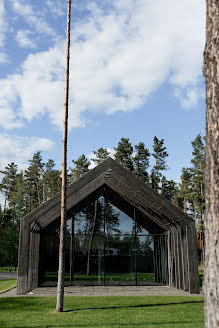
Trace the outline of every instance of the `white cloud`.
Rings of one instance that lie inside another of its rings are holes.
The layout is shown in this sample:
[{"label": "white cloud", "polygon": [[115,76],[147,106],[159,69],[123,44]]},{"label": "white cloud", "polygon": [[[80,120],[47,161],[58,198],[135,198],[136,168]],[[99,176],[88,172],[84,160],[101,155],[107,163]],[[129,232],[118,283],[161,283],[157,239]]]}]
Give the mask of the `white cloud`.
[{"label": "white cloud", "polygon": [[63,16],[65,13],[63,6],[63,1],[59,0],[47,0],[46,3],[46,4],[50,10],[51,13],[55,16]]},{"label": "white cloud", "polygon": [[[195,106],[198,102],[200,97],[199,82],[202,75],[202,54],[204,46],[205,10],[205,0],[185,0],[181,2],[173,0],[114,0],[106,13],[93,2],[89,2],[88,9],[90,14],[76,23],[72,32],[70,76],[70,105],[69,122],[70,127],[83,126],[87,123],[85,117],[87,112],[104,112],[109,115],[119,111],[131,111],[137,109],[146,102],[148,95],[158,89],[164,82],[170,84],[173,89],[173,95],[177,96],[183,107]],[[16,105],[11,101],[18,101],[19,109],[14,117],[30,121],[34,118],[48,113],[53,124],[62,128],[64,94],[65,46],[65,41],[58,43],[52,48],[44,52],[29,55],[23,64],[19,74],[12,75],[0,82],[4,87],[0,97],[7,102],[6,108],[14,109]],[[33,21],[39,17],[32,15],[30,6],[23,6],[22,12],[28,20],[29,14]],[[10,87],[11,95],[5,99],[4,93]],[[186,98],[178,95],[186,90]],[[16,7],[19,1],[15,1]]]},{"label": "white cloud", "polygon": [[196,87],[191,87],[189,88],[183,89],[178,89],[176,88],[175,92],[175,96],[178,97],[181,103],[181,106],[186,109],[197,106],[200,99],[205,97],[205,95],[204,90],[199,89]]},{"label": "white cloud", "polygon": [[32,158],[33,154],[37,151],[46,151],[51,150],[54,144],[51,140],[46,138],[32,137],[22,137],[5,134],[0,134],[0,169],[4,169],[5,166],[12,162],[18,164],[19,169],[25,169],[28,164],[28,160]]},{"label": "white cloud", "polygon": [[36,45],[31,38],[32,32],[29,30],[18,30],[18,31],[16,35],[16,39],[20,47],[29,48],[31,49],[36,48]]},{"label": "white cloud", "polygon": [[8,56],[4,53],[0,52],[0,64],[4,64],[9,62]]},{"label": "white cloud", "polygon": [[[90,164],[89,168],[90,170],[97,166],[97,164],[93,161],[96,157],[94,153],[89,153],[87,156],[91,164]],[[106,148],[109,153],[109,156],[114,159],[115,155],[115,150],[111,148]]]},{"label": "white cloud", "polygon": [[55,33],[47,21],[44,20],[41,16],[41,12],[37,11],[34,11],[31,5],[26,3],[20,0],[16,0],[11,4],[13,4],[13,8],[17,15],[19,15],[23,17],[31,28],[34,28],[37,33],[45,34],[51,36],[55,37]]},{"label": "white cloud", "polygon": [[4,0],[1,0],[0,3],[0,46],[1,48],[4,44],[5,37],[5,33],[7,29],[6,14],[6,13],[4,5]]}]

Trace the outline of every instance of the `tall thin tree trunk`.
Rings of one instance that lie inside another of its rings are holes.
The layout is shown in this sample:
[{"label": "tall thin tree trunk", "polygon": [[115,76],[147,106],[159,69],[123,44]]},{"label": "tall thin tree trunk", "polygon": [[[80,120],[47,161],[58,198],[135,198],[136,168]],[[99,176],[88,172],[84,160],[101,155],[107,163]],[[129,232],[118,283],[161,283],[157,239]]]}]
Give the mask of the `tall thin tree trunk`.
[{"label": "tall thin tree trunk", "polygon": [[93,243],[95,229],[97,216],[97,200],[95,200],[95,211],[93,225],[92,232],[90,240],[89,248],[88,249],[88,253],[87,268],[87,275],[89,275],[90,271],[90,263],[91,251]]},{"label": "tall thin tree trunk", "polygon": [[68,110],[69,88],[69,72],[70,50],[70,34],[71,12],[71,0],[68,0],[68,4],[67,27],[67,37],[66,60],[66,76],[65,97],[64,112],[63,133],[63,137],[62,170],[62,181],[61,204],[61,216],[60,235],[59,258],[58,282],[57,289],[57,297],[56,312],[63,312],[64,298],[64,279],[65,265],[64,261],[65,257],[65,243],[66,221],[66,191],[67,169],[67,141],[68,119]]},{"label": "tall thin tree trunk", "polygon": [[184,195],[184,213],[186,213],[187,206],[186,205],[186,197]]},{"label": "tall thin tree trunk", "polygon": [[206,81],[206,158],[205,181],[206,214],[205,219],[205,270],[204,283],[205,313],[205,328],[219,328],[219,0],[207,0],[207,13],[206,36],[206,43],[204,57],[204,73]]}]

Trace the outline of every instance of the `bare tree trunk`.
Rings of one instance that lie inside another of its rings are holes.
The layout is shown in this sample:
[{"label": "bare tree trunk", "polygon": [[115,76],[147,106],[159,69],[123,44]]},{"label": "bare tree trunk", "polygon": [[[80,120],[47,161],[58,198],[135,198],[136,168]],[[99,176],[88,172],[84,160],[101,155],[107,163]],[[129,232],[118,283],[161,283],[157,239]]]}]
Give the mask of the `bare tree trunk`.
[{"label": "bare tree trunk", "polygon": [[63,152],[62,157],[63,155],[62,168],[62,182],[61,205],[61,216],[60,235],[59,258],[58,282],[57,289],[57,297],[56,312],[63,312],[64,296],[64,277],[65,265],[64,261],[65,257],[65,242],[66,220],[66,191],[67,169],[67,141],[68,119],[68,110],[69,88],[69,72],[70,50],[70,34],[71,12],[71,0],[68,0],[68,4],[67,27],[67,37],[66,60],[66,75],[65,98],[64,111],[63,134]]},{"label": "bare tree trunk", "polygon": [[206,43],[204,57],[204,73],[206,81],[206,154],[205,185],[206,213],[205,220],[205,270],[204,283],[205,313],[205,328],[219,328],[219,0],[207,0],[207,13],[206,36]]},{"label": "bare tree trunk", "polygon": [[96,223],[97,215],[97,200],[95,200],[95,209],[94,220],[93,225],[92,232],[90,240],[89,248],[88,249],[88,253],[87,268],[87,275],[89,275],[90,271],[90,262],[91,250],[92,248],[94,235]]},{"label": "bare tree trunk", "polygon": [[45,190],[46,186],[45,188],[45,183],[43,183],[43,204],[46,200],[46,196],[45,193],[46,195]]},{"label": "bare tree trunk", "polygon": [[186,205],[186,197],[184,197],[184,213],[186,213],[187,206]]},{"label": "bare tree trunk", "polygon": [[195,205],[194,206],[194,217],[196,229],[197,229],[197,209]]}]

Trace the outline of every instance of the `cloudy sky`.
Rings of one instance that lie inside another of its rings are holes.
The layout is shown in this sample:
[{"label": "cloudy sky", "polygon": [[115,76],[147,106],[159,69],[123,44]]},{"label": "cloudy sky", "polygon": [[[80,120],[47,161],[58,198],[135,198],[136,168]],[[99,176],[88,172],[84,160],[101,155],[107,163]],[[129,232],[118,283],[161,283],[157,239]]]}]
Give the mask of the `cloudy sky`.
[{"label": "cloudy sky", "polygon": [[[205,0],[72,0],[72,9],[70,84],[69,132],[68,155],[69,163],[83,153],[87,155],[101,147],[113,149],[121,137],[129,137],[133,145],[142,140],[151,151],[153,137],[164,138],[169,155],[168,161],[169,169],[167,174],[169,178],[178,179],[182,166],[188,166],[191,158],[191,142],[199,132],[204,136],[205,130],[205,92],[202,72],[203,52],[205,40]],[[58,168],[61,168],[62,129],[64,94],[66,31],[66,0],[0,0],[0,169],[12,161],[17,163],[22,170],[35,151],[42,150],[44,160],[51,158],[55,160]]]}]

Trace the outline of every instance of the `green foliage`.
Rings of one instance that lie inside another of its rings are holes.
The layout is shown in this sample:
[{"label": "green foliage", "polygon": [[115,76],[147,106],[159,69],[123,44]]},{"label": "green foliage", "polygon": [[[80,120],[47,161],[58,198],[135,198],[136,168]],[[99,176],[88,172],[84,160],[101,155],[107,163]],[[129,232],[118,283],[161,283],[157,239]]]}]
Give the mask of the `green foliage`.
[{"label": "green foliage", "polygon": [[37,207],[38,206],[43,202],[43,187],[42,183],[43,169],[45,164],[42,161],[41,152],[39,151],[33,155],[33,159],[29,160],[30,164],[26,171],[25,172],[25,185],[26,191],[29,196],[30,204],[30,211]]},{"label": "green foliage", "polygon": [[199,133],[192,143],[193,151],[192,153],[193,157],[191,161],[192,165],[191,171],[192,175],[191,180],[192,180],[192,184],[191,188],[192,190],[191,194],[191,198],[193,202],[193,207],[195,208],[196,207],[198,211],[199,221],[200,224],[202,224],[203,216],[205,208],[204,187],[204,178],[205,156],[205,148],[204,143],[200,134]]},{"label": "green foliage", "polygon": [[5,170],[1,171],[0,172],[1,173],[3,174],[3,178],[1,183],[0,186],[0,190],[4,193],[5,197],[5,200],[8,201],[10,207],[14,207],[15,202],[16,184],[17,169],[17,165],[12,162],[5,167]]},{"label": "green foliage", "polygon": [[18,250],[19,230],[20,218],[27,214],[30,211],[34,209],[44,201],[51,197],[61,189],[61,184],[60,171],[54,169],[55,163],[50,159],[45,165],[42,160],[41,152],[37,152],[29,162],[30,164],[23,175],[22,170],[19,174],[18,171],[17,165],[13,163],[7,165],[1,172],[3,176],[0,186],[1,191],[5,197],[5,205],[3,210],[0,209],[0,265],[12,265],[17,266],[17,256]]},{"label": "green foliage", "polygon": [[153,156],[155,160],[155,164],[151,172],[151,184],[152,188],[156,191],[159,191],[160,189],[160,185],[162,177],[162,173],[161,172],[167,169],[166,160],[166,159],[168,156],[168,154],[164,145],[164,139],[159,140],[156,136],[155,136],[153,140],[153,151],[152,156]]},{"label": "green foliage", "polygon": [[54,169],[55,165],[55,162],[51,159],[49,159],[45,165],[45,169],[43,173],[42,179],[43,191],[43,201],[46,201],[56,194],[61,190],[61,172],[58,170]]},{"label": "green foliage", "polygon": [[118,144],[117,148],[114,148],[116,152],[115,155],[115,159],[121,164],[128,170],[132,172],[134,171],[134,168],[132,156],[133,152],[133,148],[130,142],[129,143],[129,138],[121,138],[121,139]]},{"label": "green foliage", "polygon": [[78,179],[83,176],[83,175],[89,171],[89,167],[90,163],[84,154],[82,154],[76,161],[74,160],[72,161],[74,165],[74,169],[70,168],[69,173],[69,177],[71,182],[72,182]]},{"label": "green foliage", "polygon": [[64,312],[60,314],[55,312],[56,297],[46,297],[26,298],[22,297],[16,298],[0,298],[0,314],[1,326],[5,328],[40,327],[46,328],[59,327],[65,328],[70,327],[115,328],[131,328],[136,327],[143,328],[170,328],[174,327],[181,328],[199,328],[204,327],[204,319],[203,296],[189,296],[185,297],[169,296],[132,296],[78,297],[71,297],[66,296]]},{"label": "green foliage", "polygon": [[147,171],[149,167],[150,152],[149,151],[146,147],[145,149],[145,145],[143,142],[139,142],[134,148],[135,148],[135,155],[133,158],[135,173],[141,180],[147,183],[149,183],[149,176]]},{"label": "green foliage", "polygon": [[164,197],[170,201],[174,201],[173,200],[175,196],[176,190],[176,183],[172,180],[167,180],[165,176],[163,176],[161,180],[161,193]]},{"label": "green foliage", "polygon": [[0,239],[0,265],[18,266],[17,265],[18,242],[19,238],[19,221],[16,219],[14,210],[10,209],[6,209],[4,212],[0,211],[0,220],[1,224]]},{"label": "green foliage", "polygon": [[93,160],[93,162],[97,165],[99,165],[101,163],[109,157],[110,157],[110,154],[108,150],[103,148],[99,148],[97,151],[93,151],[93,152],[95,156]]}]

